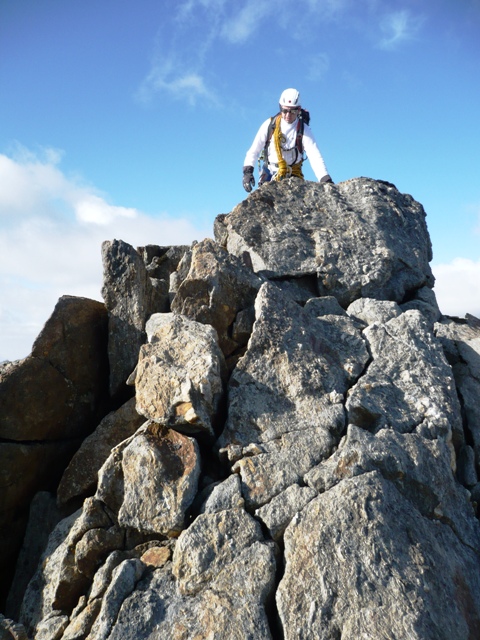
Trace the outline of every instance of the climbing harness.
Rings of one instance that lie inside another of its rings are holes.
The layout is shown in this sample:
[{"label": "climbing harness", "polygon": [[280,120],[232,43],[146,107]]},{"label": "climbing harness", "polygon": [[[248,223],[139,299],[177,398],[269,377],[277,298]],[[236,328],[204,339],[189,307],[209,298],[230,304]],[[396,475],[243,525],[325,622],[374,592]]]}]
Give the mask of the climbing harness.
[{"label": "climbing harness", "polygon": [[[304,123],[309,124],[310,116],[308,111],[301,109],[298,118],[295,143],[296,155],[296,159],[301,158],[299,162],[295,162],[291,165],[287,165],[283,157],[281,149],[282,140],[280,122],[281,124],[281,112],[272,117],[268,128],[266,142],[263,150],[259,158],[259,167],[260,177],[259,184],[272,179],[272,175],[268,167],[268,149],[272,136],[277,154],[278,160],[278,170],[273,177],[274,180],[281,180],[287,177],[294,176],[304,179],[302,171],[302,164],[305,159],[303,145],[303,139]],[[263,167],[260,166],[263,162]]]},{"label": "climbing harness", "polygon": [[[302,167],[303,159],[298,163],[294,163],[293,165],[288,165],[283,157],[282,152],[281,144],[285,139],[281,132],[281,115],[278,115],[276,121],[273,137],[276,152],[278,159],[278,170],[273,179],[278,181],[288,177],[294,176],[303,179]],[[298,157],[298,148],[297,150],[297,159]],[[297,133],[297,139],[298,137],[298,131]]]}]

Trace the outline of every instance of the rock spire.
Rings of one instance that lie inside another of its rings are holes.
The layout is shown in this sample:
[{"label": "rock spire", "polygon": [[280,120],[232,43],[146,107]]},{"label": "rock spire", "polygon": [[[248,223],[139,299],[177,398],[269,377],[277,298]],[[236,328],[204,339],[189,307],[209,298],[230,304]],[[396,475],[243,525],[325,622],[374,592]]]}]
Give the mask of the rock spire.
[{"label": "rock spire", "polygon": [[0,377],[2,488],[2,564],[9,592],[0,621],[0,637],[39,640],[147,640],[200,638],[274,640],[322,639],[470,640],[480,637],[480,481],[480,320],[443,317],[436,302],[430,265],[432,251],[423,206],[390,183],[359,177],[334,186],[293,179],[263,185],[229,213],[216,218],[213,238],[178,247],[149,246],[134,248],[119,239],[103,243],[104,303],[62,297],[27,359],[4,367]]}]

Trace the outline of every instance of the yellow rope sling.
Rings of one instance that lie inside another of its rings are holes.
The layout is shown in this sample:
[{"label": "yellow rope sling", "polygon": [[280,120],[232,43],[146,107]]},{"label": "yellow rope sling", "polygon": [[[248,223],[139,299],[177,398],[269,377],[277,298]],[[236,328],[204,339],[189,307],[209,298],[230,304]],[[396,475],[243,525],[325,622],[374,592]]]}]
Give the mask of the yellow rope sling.
[{"label": "yellow rope sling", "polygon": [[273,180],[281,180],[288,177],[293,176],[304,179],[302,171],[302,161],[291,166],[289,166],[283,158],[281,146],[281,114],[279,114],[275,123],[274,138],[275,149],[278,157],[278,171]]}]

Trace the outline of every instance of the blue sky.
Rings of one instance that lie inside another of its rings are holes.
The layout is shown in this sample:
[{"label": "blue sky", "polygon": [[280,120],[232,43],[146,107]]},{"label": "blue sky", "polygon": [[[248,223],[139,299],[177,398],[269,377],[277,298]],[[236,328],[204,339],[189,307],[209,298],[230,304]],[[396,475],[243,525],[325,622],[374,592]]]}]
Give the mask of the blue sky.
[{"label": "blue sky", "polygon": [[467,312],[480,316],[480,37],[480,0],[241,0],[155,0],[0,0],[0,360],[25,357],[60,295],[78,295],[101,300],[102,269],[100,251],[101,241],[118,237],[132,244],[184,244],[212,236],[214,217],[229,211],[246,196],[240,180],[244,155],[262,121],[276,112],[279,95],[285,87],[297,87],[311,116],[311,125],[334,182],[362,176],[389,181],[424,205],[433,245],[437,298],[443,313],[462,316]]}]

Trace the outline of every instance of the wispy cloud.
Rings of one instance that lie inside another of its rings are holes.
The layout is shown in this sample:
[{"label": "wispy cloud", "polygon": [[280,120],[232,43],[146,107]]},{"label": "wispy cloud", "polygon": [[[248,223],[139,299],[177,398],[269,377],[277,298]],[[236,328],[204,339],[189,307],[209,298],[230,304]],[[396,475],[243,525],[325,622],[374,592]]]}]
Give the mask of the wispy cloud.
[{"label": "wispy cloud", "polygon": [[[286,0],[278,0],[275,4],[268,0],[246,0],[240,5],[223,0],[186,0],[174,6],[174,11],[159,28],[150,69],[140,84],[136,97],[140,102],[149,103],[164,92],[172,98],[194,105],[201,101],[217,106],[222,102],[214,88],[215,78],[208,72],[214,65],[208,65],[218,54],[220,46],[226,43],[234,47],[249,46],[254,38],[264,29],[279,29],[282,36],[282,44],[291,41],[293,45],[298,47],[298,41],[306,37],[306,29],[311,29],[316,24],[342,12],[352,0],[300,0],[296,3]],[[325,70],[325,60],[320,55],[311,69],[316,78]]]},{"label": "wispy cloud", "polygon": [[65,175],[59,164],[61,153],[49,149],[36,156],[22,149],[16,158],[0,154],[0,252],[2,258],[2,270],[0,276],[0,361],[28,356],[33,341],[52,311],[59,297],[66,294],[87,297],[99,300],[103,274],[101,259],[101,243],[106,239],[121,238],[135,247],[154,242],[163,245],[188,244],[195,239],[200,240],[209,234],[207,230],[196,228],[186,219],[174,219],[165,214],[149,216],[136,209],[111,204],[105,195],[79,178]]},{"label": "wispy cloud", "polygon": [[208,68],[206,62],[215,42],[219,39],[224,24],[227,7],[227,0],[186,0],[173,6],[171,14],[165,17],[158,30],[153,47],[153,53],[149,71],[141,82],[135,96],[138,101],[144,104],[150,103],[158,96],[166,95],[171,99],[193,106],[200,102],[210,107],[220,105],[220,99],[208,76]]},{"label": "wispy cloud", "polygon": [[322,16],[328,19],[344,14],[345,11],[350,8],[355,1],[358,3],[358,0],[304,0],[304,1],[297,4],[302,7],[302,10],[308,14],[315,13],[321,13]]},{"label": "wispy cloud", "polygon": [[378,44],[379,47],[386,50],[391,50],[395,49],[404,42],[409,41],[416,38],[424,22],[423,16],[415,16],[405,9],[404,10],[396,11],[389,13],[382,18],[380,22],[380,29],[382,36]]},{"label": "wispy cloud", "polygon": [[180,64],[177,68],[172,62],[166,63],[160,59],[153,63],[149,73],[140,86],[136,94],[136,98],[141,102],[145,104],[150,103],[155,95],[166,95],[170,99],[183,101],[191,106],[195,106],[199,99],[210,106],[219,104],[218,97],[214,91],[207,86],[205,79],[202,75],[194,71],[182,70]]},{"label": "wispy cloud", "polygon": [[228,41],[235,44],[242,43],[248,40],[254,33],[260,29],[263,21],[267,16],[272,15],[281,3],[273,4],[267,0],[249,0],[236,12],[227,17],[223,25],[221,33],[222,37]]},{"label": "wispy cloud", "polygon": [[[417,37],[425,19],[409,9],[391,10],[392,3],[374,0],[299,0],[293,4],[290,0],[245,0],[242,4],[219,0],[185,0],[173,6],[171,16],[166,16],[158,32],[150,67],[135,96],[143,103],[148,103],[163,94],[192,106],[200,102],[217,107],[223,103],[215,89],[217,83],[215,57],[220,55],[225,45],[238,48],[249,46],[267,30],[278,35],[279,47],[293,51],[305,62],[302,51],[306,42],[311,48],[318,46],[319,26],[335,22],[343,30],[352,29],[373,40],[376,46],[385,50],[393,50]],[[328,69],[328,58],[321,51],[307,66],[308,78],[313,81],[320,79]],[[272,65],[276,61],[272,51]]]}]

